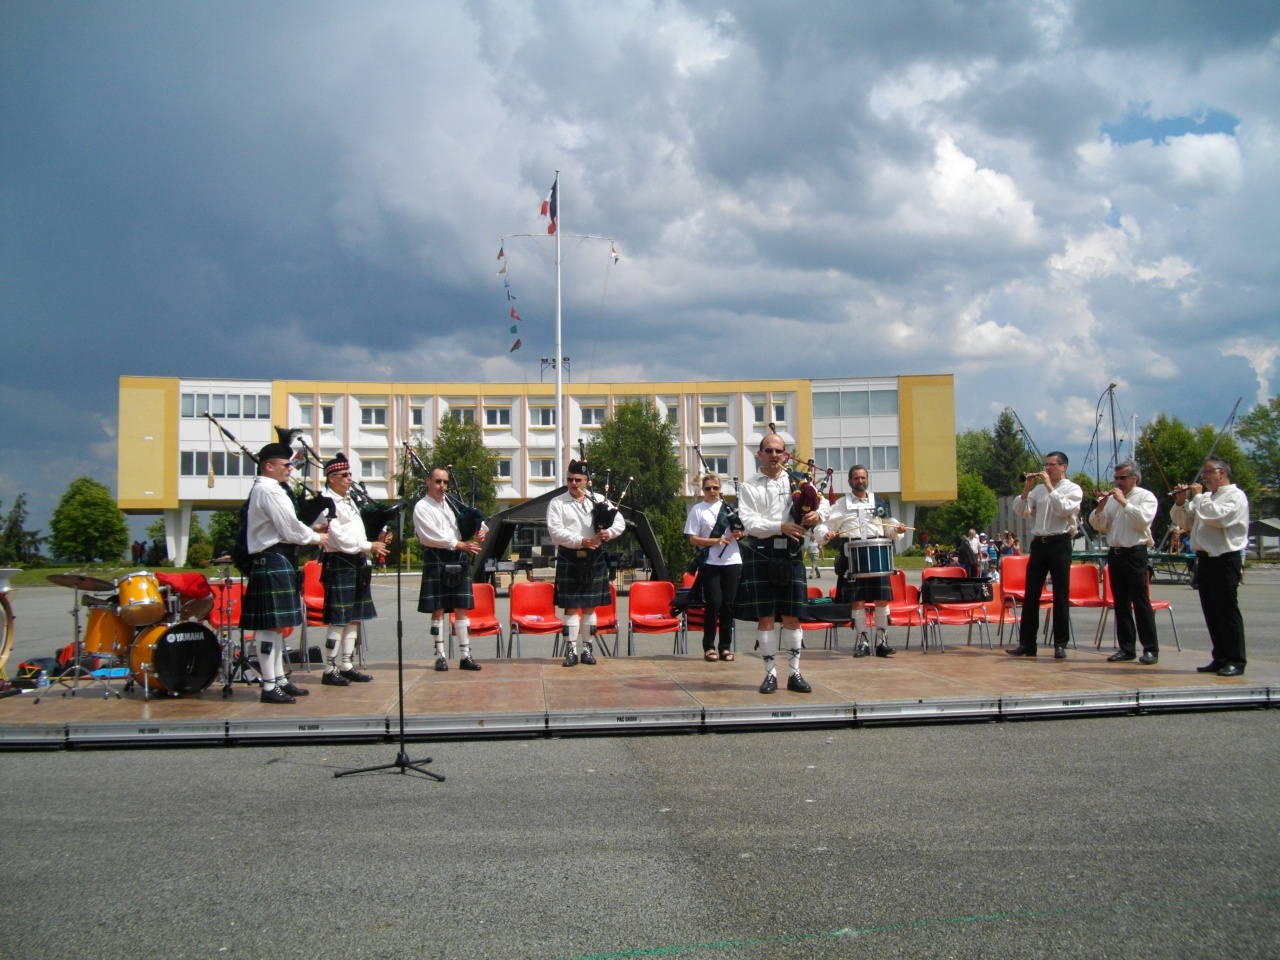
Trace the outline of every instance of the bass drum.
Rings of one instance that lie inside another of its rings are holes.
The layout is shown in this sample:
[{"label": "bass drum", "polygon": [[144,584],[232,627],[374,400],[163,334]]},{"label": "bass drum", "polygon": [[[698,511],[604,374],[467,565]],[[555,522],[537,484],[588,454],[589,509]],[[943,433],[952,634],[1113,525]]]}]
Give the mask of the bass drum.
[{"label": "bass drum", "polygon": [[90,608],[83,640],[83,650],[85,654],[101,657],[125,657],[134,638],[135,629],[118,616],[113,607],[95,606]]},{"label": "bass drum", "polygon": [[221,649],[213,632],[202,623],[186,621],[175,624],[157,624],[141,632],[134,641],[130,654],[130,666],[133,679],[146,689],[153,688],[174,694],[197,693],[208,687],[217,675],[221,660]]}]

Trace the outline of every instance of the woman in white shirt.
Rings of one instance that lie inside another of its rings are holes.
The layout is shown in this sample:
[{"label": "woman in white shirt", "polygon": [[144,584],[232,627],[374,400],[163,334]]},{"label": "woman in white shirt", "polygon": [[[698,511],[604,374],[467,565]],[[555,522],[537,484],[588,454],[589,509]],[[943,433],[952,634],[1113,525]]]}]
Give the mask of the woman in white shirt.
[{"label": "woman in white shirt", "polygon": [[[720,499],[721,481],[717,474],[709,473],[702,477],[701,484],[704,500],[693,505],[688,514],[685,530],[691,544],[704,554],[698,576],[705,602],[703,645],[705,659],[709,661],[731,661],[735,659],[733,651],[734,604],[743,563],[737,541],[743,534],[742,528],[731,529],[728,506]],[[719,643],[717,651],[717,626],[719,634]]]}]

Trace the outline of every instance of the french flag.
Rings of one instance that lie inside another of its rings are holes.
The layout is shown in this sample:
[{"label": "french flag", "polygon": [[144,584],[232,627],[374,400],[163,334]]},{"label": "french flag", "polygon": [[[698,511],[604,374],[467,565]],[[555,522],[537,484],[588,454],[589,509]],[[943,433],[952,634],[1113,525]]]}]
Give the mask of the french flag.
[{"label": "french flag", "polygon": [[558,211],[557,202],[558,176],[547,196],[542,203],[540,216],[549,217],[550,221],[546,232],[550,235],[555,234],[557,225],[557,215]]}]

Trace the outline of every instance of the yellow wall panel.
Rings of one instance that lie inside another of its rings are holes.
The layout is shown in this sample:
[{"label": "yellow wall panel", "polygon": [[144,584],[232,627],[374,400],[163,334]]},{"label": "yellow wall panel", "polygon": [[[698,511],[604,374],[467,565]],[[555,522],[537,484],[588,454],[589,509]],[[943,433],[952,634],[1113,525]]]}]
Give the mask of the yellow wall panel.
[{"label": "yellow wall panel", "polygon": [[117,502],[121,509],[128,511],[170,509],[178,507],[177,484],[178,417],[179,411],[179,381],[175,378],[121,377],[119,390]]},{"label": "yellow wall panel", "polygon": [[955,500],[957,493],[954,393],[954,377],[949,375],[899,377],[899,420],[901,444],[901,473],[902,495],[905,500],[925,504]]}]

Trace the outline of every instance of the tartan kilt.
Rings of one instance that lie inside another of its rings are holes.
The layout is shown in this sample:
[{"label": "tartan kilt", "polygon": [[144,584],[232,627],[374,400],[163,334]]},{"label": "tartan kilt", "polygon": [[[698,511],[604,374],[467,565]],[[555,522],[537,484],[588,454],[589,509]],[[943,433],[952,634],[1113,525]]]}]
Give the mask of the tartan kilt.
[{"label": "tartan kilt", "polygon": [[791,582],[783,587],[774,586],[769,580],[770,555],[752,544],[742,549],[743,565],[734,614],[736,620],[755,622],[764,617],[800,616],[807,601],[807,584],[803,554],[798,553],[790,556]]},{"label": "tartan kilt", "polygon": [[571,555],[576,551],[561,548],[557,551],[554,602],[556,607],[567,609],[592,608],[609,604],[611,599],[607,564],[603,550],[588,551],[588,556],[582,559]]},{"label": "tartan kilt", "polygon": [[[445,611],[468,610],[475,608],[470,577],[470,558],[466,553],[456,550],[422,547],[423,568],[418,606],[418,612],[431,614],[439,608]],[[462,580],[456,588],[444,588],[445,565],[456,563],[462,564]]]},{"label": "tartan kilt", "polygon": [[836,601],[842,603],[889,601],[893,598],[891,582],[888,576],[850,578],[841,576],[837,583]]},{"label": "tartan kilt", "polygon": [[326,553],[324,557],[321,578],[324,590],[323,622],[327,625],[345,625],[354,622],[374,619],[377,615],[371,596],[371,582],[372,568],[361,554]]},{"label": "tartan kilt", "polygon": [[263,553],[252,556],[247,588],[243,597],[240,625],[243,630],[276,630],[302,624],[303,615],[296,569],[288,558],[278,553]]}]

